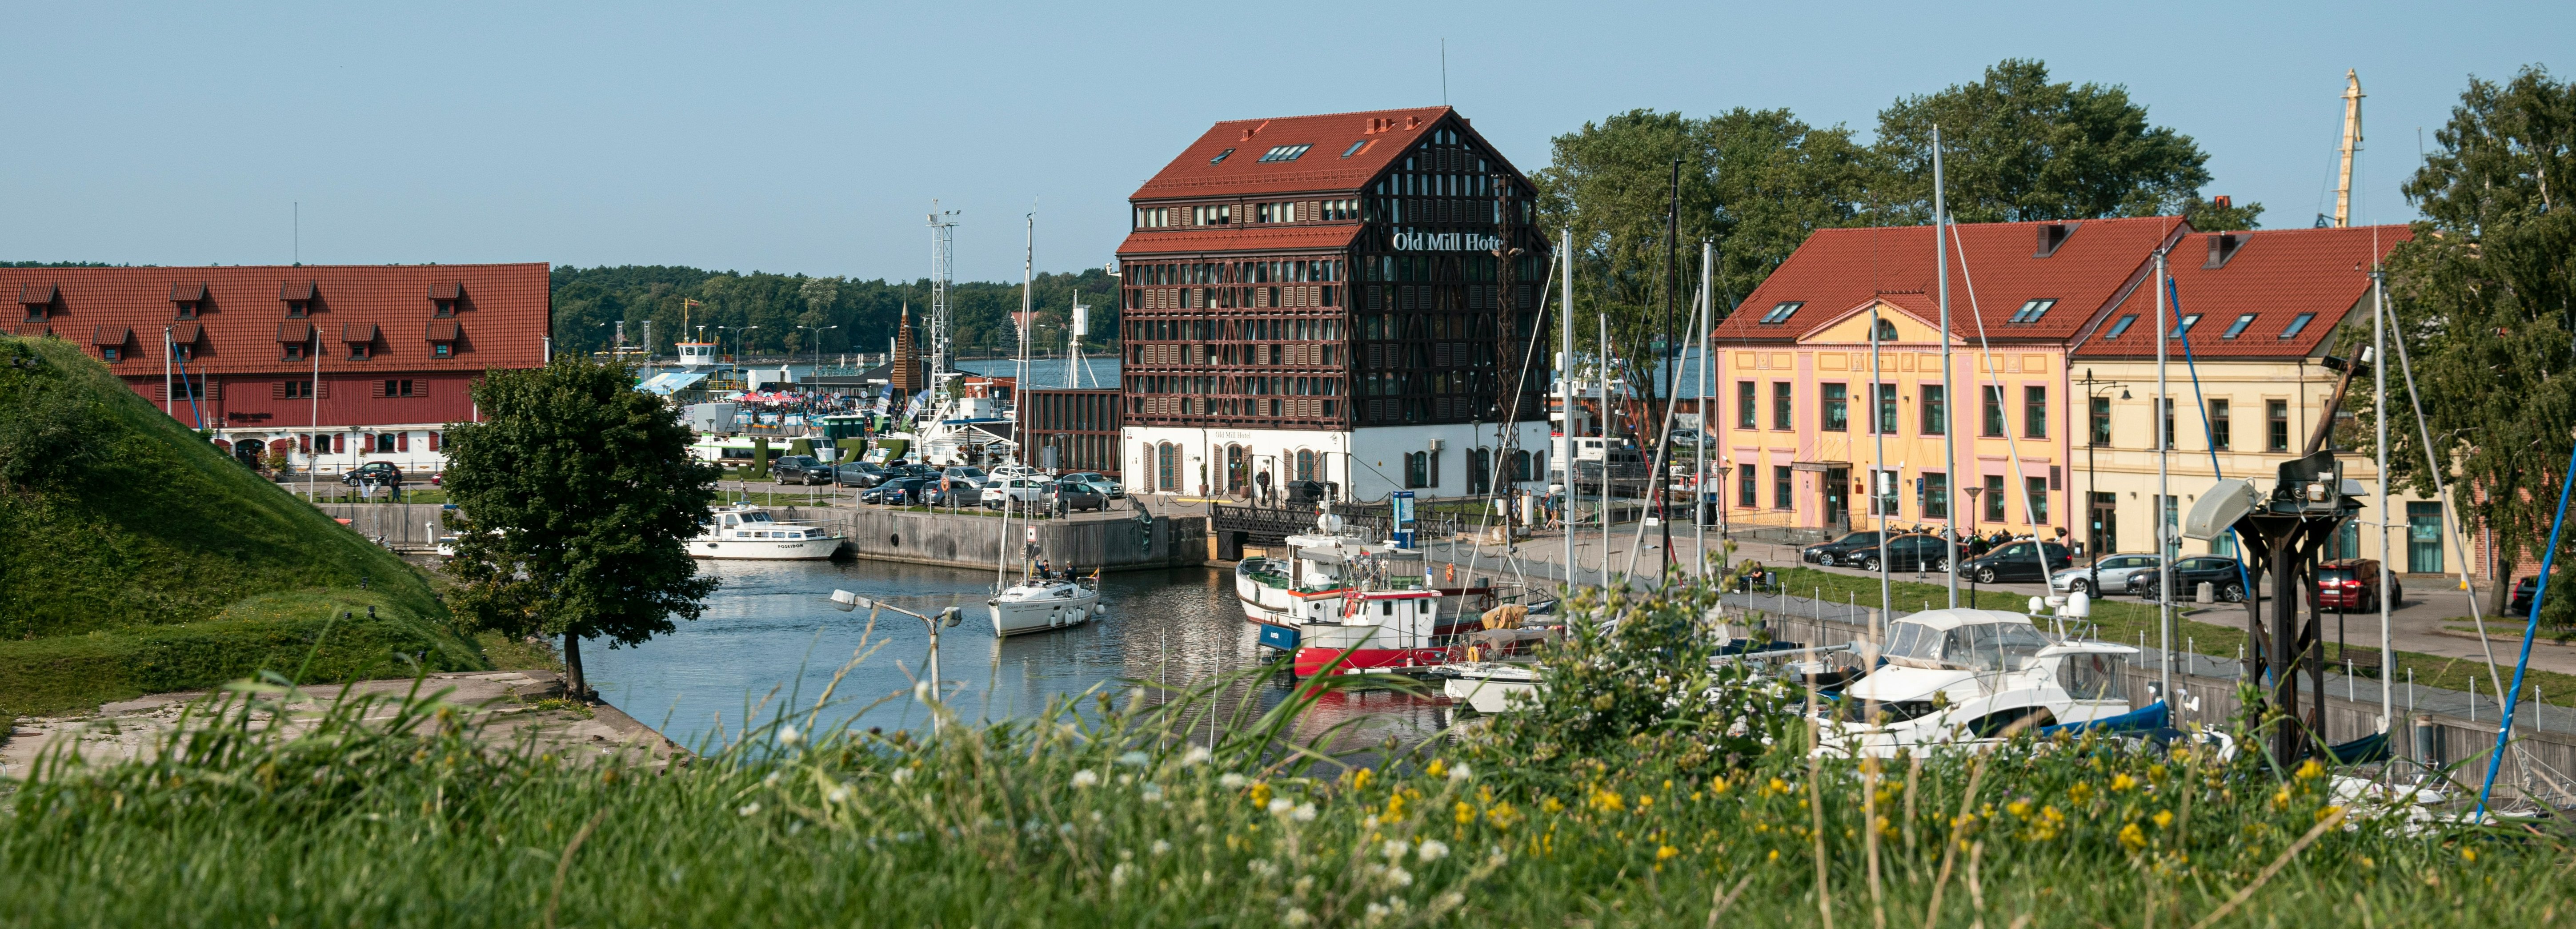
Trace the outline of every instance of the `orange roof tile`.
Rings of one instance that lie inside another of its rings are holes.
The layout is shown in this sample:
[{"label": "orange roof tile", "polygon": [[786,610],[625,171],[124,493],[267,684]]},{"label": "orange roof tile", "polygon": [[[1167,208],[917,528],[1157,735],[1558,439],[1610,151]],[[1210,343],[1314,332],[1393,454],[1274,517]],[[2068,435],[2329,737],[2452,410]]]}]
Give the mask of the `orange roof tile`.
[{"label": "orange roof tile", "polygon": [[[2108,302],[2114,300],[2142,276],[2155,249],[2187,228],[2178,216],[2089,220],[2063,224],[2029,222],[1958,225],[1950,259],[1952,327],[1959,338],[1976,338],[1981,318],[1986,339],[1997,341],[2062,341],[2079,331]],[[1882,295],[1937,321],[1933,228],[1928,226],[1818,229],[1715,330],[1717,339],[1783,340],[1799,338],[1846,310]],[[2037,254],[2043,225],[2071,225],[2075,227],[2045,258]],[[2014,323],[2010,319],[2031,300],[2057,300],[2036,322]],[[1785,324],[1763,325],[1758,321],[1779,303],[1805,303]]]},{"label": "orange roof tile", "polygon": [[[1432,107],[1218,122],[1131,196],[1132,201],[1226,196],[1325,193],[1360,190],[1428,132],[1447,121],[1464,134],[1475,136],[1472,128],[1449,107]],[[1261,156],[1280,146],[1310,145],[1296,160],[1263,162]],[[1477,136],[1476,144],[1490,152],[1496,149]]]},{"label": "orange roof tile", "polygon": [[[2166,349],[2172,361],[2184,358],[2183,340],[2195,358],[2308,358],[2370,291],[2369,268],[2412,234],[2406,225],[2336,228],[2300,228],[2230,233],[2192,233],[2171,251],[2170,266],[2180,314],[2201,316],[2186,336]],[[2152,357],[2155,353],[2154,293],[2142,287],[2104,317],[2073,353],[2081,357]],[[2241,243],[2222,267],[2208,268],[2208,241],[2221,234],[2240,236]],[[2131,313],[2141,317],[2116,338],[2107,338],[2112,322]],[[2301,314],[2313,314],[2294,336],[2284,339],[2283,334]],[[2253,316],[2234,339],[2225,336],[2241,317]]]},{"label": "orange roof tile", "polygon": [[1301,225],[1242,224],[1139,230],[1131,233],[1115,251],[1119,257],[1165,254],[1347,248],[1365,229],[1364,224],[1356,223]]}]

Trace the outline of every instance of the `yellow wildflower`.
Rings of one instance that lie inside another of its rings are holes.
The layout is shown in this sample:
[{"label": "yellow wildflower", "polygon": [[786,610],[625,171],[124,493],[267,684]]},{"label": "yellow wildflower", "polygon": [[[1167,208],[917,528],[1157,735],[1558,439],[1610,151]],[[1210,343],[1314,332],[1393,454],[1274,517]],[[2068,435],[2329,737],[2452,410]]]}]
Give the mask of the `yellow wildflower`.
[{"label": "yellow wildflower", "polygon": [[1439,759],[1434,759],[1426,769],[1426,773],[1430,776],[1436,778],[1445,776],[1446,772],[1446,766],[1444,761]]},{"label": "yellow wildflower", "polygon": [[1590,798],[1589,803],[1594,810],[1602,812],[1618,812],[1624,810],[1625,804],[1623,797],[1616,792],[1596,790]]},{"label": "yellow wildflower", "polygon": [[2318,822],[2322,822],[2342,812],[2342,807],[2338,806],[2331,805],[2320,808],[2316,813],[2315,816]]},{"label": "yellow wildflower", "polygon": [[2114,792],[2123,792],[2136,786],[2136,780],[2126,773],[2121,773],[2114,776],[2109,788]]},{"label": "yellow wildflower", "polygon": [[2271,798],[2272,806],[2277,810],[2286,808],[2290,801],[2291,794],[2288,788],[2282,788],[2274,793]]},{"label": "yellow wildflower", "polygon": [[1374,778],[1373,770],[1363,767],[1353,773],[1351,784],[1353,790],[1365,790]]},{"label": "yellow wildflower", "polygon": [[1472,823],[1476,818],[1476,811],[1472,805],[1464,801],[1457,801],[1453,807],[1453,818],[1457,824],[1464,825]]},{"label": "yellow wildflower", "polygon": [[1250,787],[1249,798],[1255,807],[1265,806],[1271,797],[1273,791],[1265,781],[1255,783]]},{"label": "yellow wildflower", "polygon": [[2031,805],[2028,799],[2018,799],[2007,804],[2006,811],[2017,818],[2027,818],[2031,812]]},{"label": "yellow wildflower", "polygon": [[2464,847],[2461,853],[2464,860],[2472,863],[2476,861],[2477,855],[2474,849],[2470,848]]},{"label": "yellow wildflower", "polygon": [[1774,849],[1769,852],[1767,861],[1772,862],[1776,862],[1780,856],[1778,849]]},{"label": "yellow wildflower", "polygon": [[1670,845],[1658,846],[1655,857],[1658,863],[1671,859],[1680,855],[1680,850]]},{"label": "yellow wildflower", "polygon": [[1507,829],[1517,821],[1519,815],[1514,807],[1509,802],[1495,804],[1485,812],[1487,820],[1499,829]]},{"label": "yellow wildflower", "polygon": [[1638,812],[1642,813],[1653,804],[1653,797],[1645,794],[1640,794],[1636,796],[1635,801]]},{"label": "yellow wildflower", "polygon": [[1775,777],[1770,779],[1765,788],[1766,794],[1786,794],[1791,790],[1783,780]]},{"label": "yellow wildflower", "polygon": [[2069,789],[2070,800],[2077,805],[2087,804],[2093,796],[2093,787],[2088,783],[2079,782]]},{"label": "yellow wildflower", "polygon": [[1551,796],[1543,798],[1540,809],[1545,813],[1554,814],[1562,811],[1564,807],[1560,801]]},{"label": "yellow wildflower", "polygon": [[2121,843],[2133,851],[2144,849],[2148,843],[2143,830],[2134,822],[2124,826],[2118,834],[2118,838]]},{"label": "yellow wildflower", "polygon": [[2309,759],[2303,763],[2297,771],[2296,776],[2302,780],[2312,780],[2321,776],[2325,773],[2324,767],[2314,759]]},{"label": "yellow wildflower", "polygon": [[2161,810],[2153,816],[2152,820],[2159,829],[2168,828],[2174,819],[2174,814],[2169,810]]},{"label": "yellow wildflower", "polygon": [[1730,789],[1730,783],[1725,777],[1718,777],[1711,781],[1709,788],[1712,792],[1722,794],[1726,792]]},{"label": "yellow wildflower", "polygon": [[1405,797],[1402,791],[1395,791],[1389,798],[1383,818],[1390,821],[1398,821],[1404,818],[1404,811]]}]

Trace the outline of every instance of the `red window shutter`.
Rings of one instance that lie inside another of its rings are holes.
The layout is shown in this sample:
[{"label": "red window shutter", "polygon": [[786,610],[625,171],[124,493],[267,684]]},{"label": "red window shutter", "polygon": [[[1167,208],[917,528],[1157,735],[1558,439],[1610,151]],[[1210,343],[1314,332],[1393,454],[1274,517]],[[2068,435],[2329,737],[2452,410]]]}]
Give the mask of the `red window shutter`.
[{"label": "red window shutter", "polygon": [[385,387],[387,382],[379,380],[371,380],[371,397],[379,399],[387,397]]},{"label": "red window shutter", "polygon": [[311,436],[304,434],[298,434],[296,438],[299,453],[309,454],[311,450]]},{"label": "red window shutter", "polygon": [[441,443],[440,435],[437,431],[427,432],[428,450],[432,452],[436,452],[440,451]]},{"label": "red window shutter", "polygon": [[285,399],[287,396],[287,390],[288,382],[284,381],[280,381],[272,383],[272,399]]},{"label": "red window shutter", "polygon": [[332,437],[332,452],[337,453],[345,452],[345,434],[334,434]]},{"label": "red window shutter", "polygon": [[316,386],[319,398],[324,399],[328,399],[330,395],[330,386],[328,381],[318,381]]},{"label": "red window shutter", "polygon": [[408,451],[408,432],[395,433],[396,445],[396,451],[401,452]]}]

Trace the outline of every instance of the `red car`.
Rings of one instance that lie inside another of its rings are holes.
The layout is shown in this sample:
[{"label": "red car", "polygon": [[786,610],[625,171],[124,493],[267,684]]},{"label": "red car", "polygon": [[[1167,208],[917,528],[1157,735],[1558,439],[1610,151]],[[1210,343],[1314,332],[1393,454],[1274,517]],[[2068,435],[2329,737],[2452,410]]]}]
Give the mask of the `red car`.
[{"label": "red car", "polygon": [[[2344,612],[2374,612],[2380,607],[2377,598],[2382,564],[2374,559],[2344,559],[2321,564],[2318,571],[2317,606],[2322,609]],[[2402,605],[2404,601],[2402,584],[2393,575],[2389,580],[2390,607]]]}]

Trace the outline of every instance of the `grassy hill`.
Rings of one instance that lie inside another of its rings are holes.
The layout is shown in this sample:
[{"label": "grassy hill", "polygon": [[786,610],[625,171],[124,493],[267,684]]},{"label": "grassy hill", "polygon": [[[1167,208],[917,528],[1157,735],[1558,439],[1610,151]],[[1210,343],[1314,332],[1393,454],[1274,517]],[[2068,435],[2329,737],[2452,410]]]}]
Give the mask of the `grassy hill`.
[{"label": "grassy hill", "polygon": [[479,669],[488,663],[455,629],[424,574],[247,470],[122,385],[104,366],[63,341],[0,336],[0,716],[66,711],[151,692],[209,686],[270,668],[291,674],[313,655],[308,680],[342,679],[368,673],[409,673],[396,654],[411,655],[436,669]]}]

